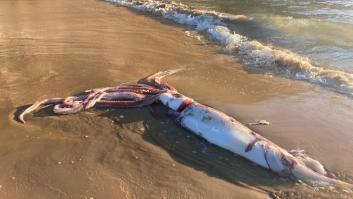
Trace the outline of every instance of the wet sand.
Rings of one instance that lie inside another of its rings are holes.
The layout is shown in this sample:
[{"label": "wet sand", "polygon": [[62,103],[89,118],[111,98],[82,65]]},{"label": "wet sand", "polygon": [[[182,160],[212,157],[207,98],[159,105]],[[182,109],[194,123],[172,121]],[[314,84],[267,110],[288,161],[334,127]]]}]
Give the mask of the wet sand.
[{"label": "wet sand", "polygon": [[22,125],[13,120],[15,111],[38,99],[67,96],[91,88],[115,85],[123,82],[135,81],[157,71],[173,68],[185,68],[186,70],[166,79],[183,93],[199,101],[221,110],[245,123],[265,119],[271,122],[270,126],[252,127],[258,132],[286,149],[300,148],[322,162],[332,174],[346,181],[352,182],[353,170],[353,135],[352,130],[353,100],[306,83],[246,72],[235,58],[224,53],[220,48],[208,41],[199,41],[185,34],[186,28],[154,17],[96,0],[58,1],[35,0],[31,1],[16,1],[6,0],[0,2],[0,192],[0,198],[172,198],[269,198],[277,195],[283,198],[349,198],[351,195],[325,190],[318,190],[281,179],[276,175],[224,150],[211,145],[181,128],[165,115],[165,109],[159,105],[139,109],[95,110],[70,116],[55,116],[47,109],[27,117],[27,125]]}]

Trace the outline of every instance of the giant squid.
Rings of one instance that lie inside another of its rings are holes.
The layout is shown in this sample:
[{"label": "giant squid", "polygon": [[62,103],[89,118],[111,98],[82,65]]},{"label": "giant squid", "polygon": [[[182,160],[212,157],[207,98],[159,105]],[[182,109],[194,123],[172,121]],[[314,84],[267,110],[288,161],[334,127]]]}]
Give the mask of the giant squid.
[{"label": "giant squid", "polygon": [[189,97],[185,96],[172,86],[162,81],[164,77],[180,71],[178,70],[170,70],[156,73],[145,78],[136,83],[124,83],[113,87],[97,88],[85,91],[83,95],[75,96],[71,96],[64,98],[54,98],[37,101],[32,105],[24,110],[18,117],[19,122],[25,123],[25,116],[30,113],[49,106],[53,106],[54,113],[59,114],[73,114],[93,108],[118,108],[141,107],[150,105],[158,101],[168,108],[177,119],[175,120],[183,127],[208,141],[210,143],[239,155],[260,166],[270,170],[282,176],[302,181],[313,186],[335,186],[346,189],[352,189],[353,185],[334,178],[328,177],[324,167],[320,162],[300,152],[290,152],[286,150],[255,132],[235,119],[215,109],[197,102]]}]

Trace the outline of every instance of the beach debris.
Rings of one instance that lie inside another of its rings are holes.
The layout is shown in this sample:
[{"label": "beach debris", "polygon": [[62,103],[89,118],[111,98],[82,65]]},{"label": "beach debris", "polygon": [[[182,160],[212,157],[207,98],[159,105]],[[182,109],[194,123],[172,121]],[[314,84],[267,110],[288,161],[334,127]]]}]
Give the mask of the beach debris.
[{"label": "beach debris", "polygon": [[9,179],[14,180],[17,178],[14,176],[13,176]]},{"label": "beach debris", "polygon": [[[47,106],[52,105],[55,114],[73,114],[93,108],[132,108],[148,106],[156,102],[160,102],[170,110],[175,112],[177,116],[176,121],[183,127],[212,144],[244,157],[257,165],[277,173],[282,177],[297,178],[298,182],[302,182],[315,186],[329,186],[346,187],[353,190],[353,185],[331,177],[326,176],[326,171],[319,161],[312,159],[308,155],[301,153],[291,153],[267,139],[263,137],[231,117],[222,112],[210,107],[194,101],[193,99],[183,95],[170,85],[161,81],[163,77],[176,73],[181,70],[171,70],[156,73],[142,80],[138,83],[125,83],[112,87],[92,89],[88,92],[79,96],[71,96],[64,98],[55,98],[39,101],[30,106],[19,115],[18,120],[24,122],[25,115]],[[270,123],[265,120],[260,120],[255,123],[249,123],[249,125],[269,125]],[[199,153],[193,149],[191,152],[196,155]],[[119,118],[125,118],[121,114]],[[217,159],[225,159],[220,156]],[[186,137],[191,138],[188,134]],[[138,159],[137,155],[134,159]]]},{"label": "beach debris", "polygon": [[253,123],[247,123],[247,125],[262,125],[267,126],[265,125],[270,125],[270,122],[269,122],[265,120],[258,120],[257,122]]},{"label": "beach debris", "polygon": [[86,139],[90,137],[87,135],[82,136]]},{"label": "beach debris", "polygon": [[62,162],[60,161],[57,162],[58,165],[62,165]]}]

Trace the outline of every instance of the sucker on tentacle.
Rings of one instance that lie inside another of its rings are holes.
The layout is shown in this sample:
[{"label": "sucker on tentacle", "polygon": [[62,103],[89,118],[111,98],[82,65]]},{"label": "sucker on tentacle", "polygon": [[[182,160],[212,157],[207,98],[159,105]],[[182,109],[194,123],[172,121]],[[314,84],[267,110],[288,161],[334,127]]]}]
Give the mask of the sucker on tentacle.
[{"label": "sucker on tentacle", "polygon": [[293,151],[289,152],[253,131],[233,118],[213,108],[201,104],[188,97],[181,94],[172,86],[161,81],[163,77],[176,73],[181,70],[172,70],[159,72],[148,77],[138,83],[125,83],[112,87],[91,89],[86,91],[86,95],[78,96],[72,96],[65,98],[55,98],[38,101],[21,113],[18,117],[19,121],[24,122],[24,116],[41,108],[48,105],[54,105],[54,112],[58,114],[71,114],[86,110],[94,107],[99,108],[122,108],[141,107],[146,106],[158,101],[168,107],[176,117],[180,125],[201,137],[205,139],[209,142],[239,155],[251,161],[280,175],[298,179],[312,185],[319,186],[334,185],[345,189],[348,188],[353,189],[352,185],[339,180],[327,177],[325,169],[318,161],[311,158],[307,155],[298,151]]}]

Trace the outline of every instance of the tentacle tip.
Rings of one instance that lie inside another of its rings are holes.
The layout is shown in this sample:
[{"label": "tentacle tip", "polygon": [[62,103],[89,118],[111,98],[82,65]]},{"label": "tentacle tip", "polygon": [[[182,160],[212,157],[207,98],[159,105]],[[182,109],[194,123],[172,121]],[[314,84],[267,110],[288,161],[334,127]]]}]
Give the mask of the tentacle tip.
[{"label": "tentacle tip", "polygon": [[17,118],[15,115],[14,119],[18,122],[24,124],[26,123],[24,118],[26,114],[23,112],[22,113],[17,116]]},{"label": "tentacle tip", "polygon": [[23,117],[24,116],[20,116],[17,118],[18,122],[19,122],[23,124],[25,124],[26,123]]}]

